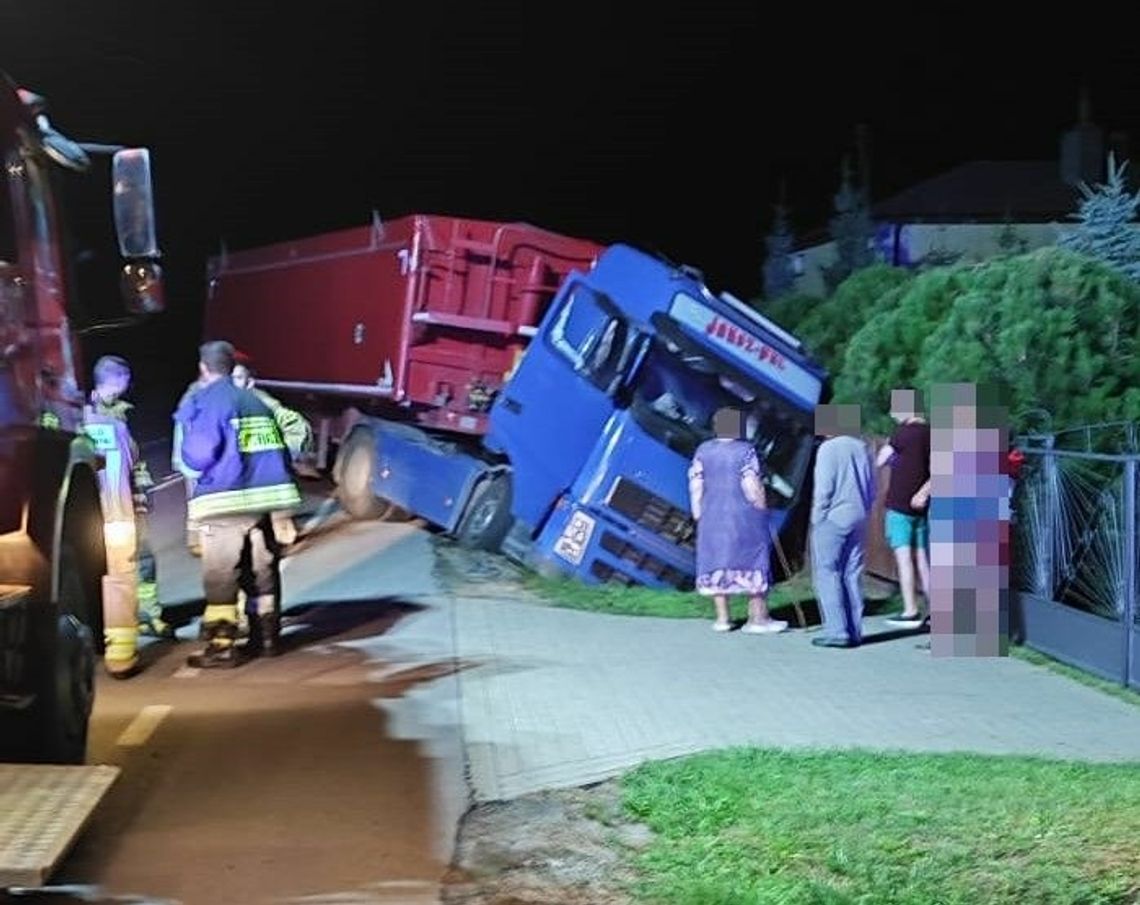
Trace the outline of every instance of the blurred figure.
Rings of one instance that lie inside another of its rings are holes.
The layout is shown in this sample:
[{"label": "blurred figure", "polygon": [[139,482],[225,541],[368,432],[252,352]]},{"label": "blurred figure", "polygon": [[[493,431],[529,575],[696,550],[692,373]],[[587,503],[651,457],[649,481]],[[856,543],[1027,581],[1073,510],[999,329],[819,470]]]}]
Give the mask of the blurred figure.
[{"label": "blurred figure", "polygon": [[867,522],[876,497],[875,473],[869,448],[860,436],[860,414],[858,405],[819,405],[816,411],[816,433],[825,438],[817,451],[811,518],[811,555],[813,578],[823,622],[823,634],[811,640],[814,646],[849,648],[859,646],[862,640],[861,625],[864,605],[861,586]]}]

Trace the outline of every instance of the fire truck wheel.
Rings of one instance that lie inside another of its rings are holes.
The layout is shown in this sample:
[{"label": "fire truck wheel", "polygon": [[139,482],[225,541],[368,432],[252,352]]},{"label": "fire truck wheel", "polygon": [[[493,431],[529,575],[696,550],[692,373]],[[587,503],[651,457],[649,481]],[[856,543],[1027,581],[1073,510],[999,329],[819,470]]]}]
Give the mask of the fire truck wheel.
[{"label": "fire truck wheel", "polygon": [[44,760],[53,763],[79,764],[85,761],[89,720],[94,698],[95,647],[91,630],[83,621],[87,615],[87,602],[77,558],[70,547],[65,547],[61,558],[59,607],[55,644],[55,657],[51,670],[44,675],[39,695],[36,721],[39,729]]},{"label": "fire truck wheel", "polygon": [[495,552],[499,551],[511,525],[511,482],[508,475],[498,474],[481,480],[475,487],[456,532],[456,539],[465,547]]},{"label": "fire truck wheel", "polygon": [[354,518],[363,520],[384,518],[392,508],[391,504],[373,492],[373,481],[376,471],[376,442],[373,433],[366,429],[355,429],[346,438],[338,453],[337,484],[337,494],[343,508]]}]

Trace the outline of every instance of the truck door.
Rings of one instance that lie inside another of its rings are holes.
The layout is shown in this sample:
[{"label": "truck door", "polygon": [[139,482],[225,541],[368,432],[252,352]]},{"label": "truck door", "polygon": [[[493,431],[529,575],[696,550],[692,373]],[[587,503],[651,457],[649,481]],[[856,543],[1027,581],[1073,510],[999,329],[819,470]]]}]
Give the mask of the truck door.
[{"label": "truck door", "polygon": [[545,318],[539,332],[509,383],[505,386],[492,411],[488,444],[509,456],[514,472],[514,515],[533,528],[537,527],[558,495],[570,487],[599,438],[614,409],[614,395],[632,355],[636,333],[610,299],[582,281],[575,280],[567,284]]}]

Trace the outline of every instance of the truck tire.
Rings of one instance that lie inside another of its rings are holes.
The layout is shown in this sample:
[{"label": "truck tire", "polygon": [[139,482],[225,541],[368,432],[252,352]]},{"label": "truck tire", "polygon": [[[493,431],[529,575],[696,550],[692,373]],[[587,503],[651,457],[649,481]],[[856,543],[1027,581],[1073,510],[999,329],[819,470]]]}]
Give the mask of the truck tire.
[{"label": "truck tire", "polygon": [[337,486],[337,495],[342,506],[353,518],[361,520],[384,519],[393,507],[388,501],[376,495],[372,489],[377,467],[376,442],[373,431],[363,428],[357,428],[350,433],[338,451],[336,474]]},{"label": "truck tire", "polygon": [[42,674],[34,718],[38,742],[38,760],[48,763],[81,764],[85,761],[89,721],[94,699],[94,685],[96,658],[93,635],[87,624],[88,607],[79,560],[70,545],[61,550],[59,609],[56,620],[55,655],[51,666]]},{"label": "truck tire", "polygon": [[498,553],[511,526],[512,518],[511,514],[512,490],[510,477],[505,474],[495,474],[481,480],[474,489],[456,531],[456,538],[462,546]]}]

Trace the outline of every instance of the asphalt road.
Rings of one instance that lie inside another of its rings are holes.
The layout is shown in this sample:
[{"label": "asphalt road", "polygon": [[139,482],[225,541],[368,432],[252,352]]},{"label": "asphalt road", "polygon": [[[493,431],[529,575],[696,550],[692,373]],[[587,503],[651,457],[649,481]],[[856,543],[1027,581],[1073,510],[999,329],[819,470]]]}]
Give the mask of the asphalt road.
[{"label": "asphalt road", "polygon": [[[177,643],[152,643],[145,649],[147,668],[127,682],[100,677],[90,739],[89,762],[119,765],[124,772],[55,876],[49,889],[11,899],[23,902],[269,903],[432,903],[464,797],[459,744],[427,743],[405,727],[393,734],[386,704],[451,669],[446,657],[433,667],[403,670],[383,661],[384,640],[424,610],[438,590],[431,575],[432,549],[426,533],[414,525],[352,523],[333,513],[287,561],[283,579],[290,623],[284,656],[221,672],[187,669],[184,657],[197,647],[195,614],[202,608],[198,563],[181,547],[182,488],[177,483],[159,494],[152,529],[159,558],[160,593],[171,614],[186,621]],[[323,488],[310,485],[310,513],[318,507]]]}]

